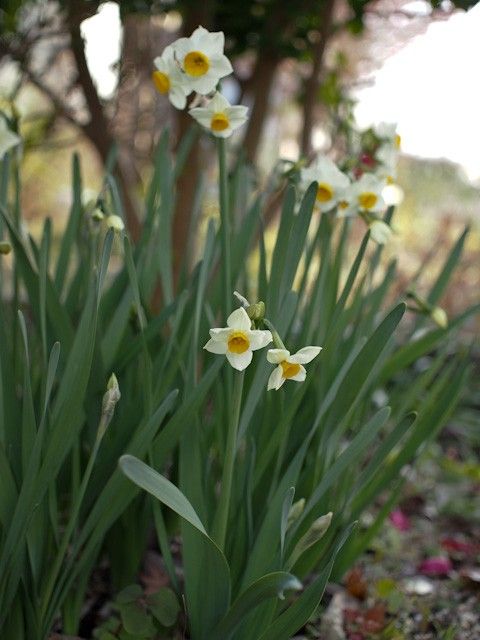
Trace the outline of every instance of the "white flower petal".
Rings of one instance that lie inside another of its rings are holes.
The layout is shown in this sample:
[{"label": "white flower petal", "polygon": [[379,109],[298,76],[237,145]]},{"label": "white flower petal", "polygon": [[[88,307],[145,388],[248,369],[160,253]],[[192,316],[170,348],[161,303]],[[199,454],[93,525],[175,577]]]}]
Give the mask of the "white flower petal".
[{"label": "white flower petal", "polygon": [[247,331],[247,335],[250,341],[250,349],[257,350],[263,348],[272,342],[272,333],[268,330],[251,330]]},{"label": "white flower petal", "polygon": [[197,107],[189,110],[189,114],[200,124],[206,128],[210,129],[211,120],[212,118],[212,114],[208,108],[201,107]]},{"label": "white flower petal", "polygon": [[185,57],[192,49],[191,43],[189,38],[184,37],[176,40],[174,44],[172,45],[176,56],[178,61],[183,65],[183,61]]},{"label": "white flower petal", "polygon": [[250,330],[251,325],[251,321],[247,313],[242,306],[231,313],[227,320],[227,326],[234,329],[245,331]]},{"label": "white flower petal", "polygon": [[180,110],[184,109],[186,105],[186,96],[184,92],[180,89],[176,87],[172,87],[169,93],[169,99],[172,105],[176,108]]},{"label": "white flower petal", "polygon": [[253,355],[252,351],[250,349],[241,354],[236,354],[231,352],[227,352],[226,356],[231,366],[237,370],[242,371],[251,363]]},{"label": "white flower petal", "polygon": [[227,342],[228,338],[232,331],[232,329],[227,327],[228,328],[213,328],[209,330],[210,335],[213,340]]},{"label": "white flower petal", "polygon": [[208,108],[212,113],[225,112],[230,105],[229,101],[219,92],[216,92],[208,104]]},{"label": "white flower petal", "polygon": [[226,342],[218,341],[214,339],[211,339],[205,344],[204,349],[212,353],[224,355],[227,351],[227,346]]},{"label": "white flower petal", "polygon": [[269,349],[267,353],[267,359],[269,363],[275,364],[279,364],[290,356],[290,352],[285,349]]},{"label": "white flower petal", "polygon": [[216,75],[212,75],[208,73],[204,75],[197,78],[191,78],[191,86],[193,90],[202,95],[206,95],[212,92],[216,87],[219,79]]},{"label": "white flower petal", "polygon": [[221,131],[217,131],[211,130],[210,131],[215,137],[220,138],[227,138],[231,136],[233,132],[233,130],[231,127],[227,127],[227,128]]},{"label": "white flower petal", "polygon": [[210,61],[210,67],[209,72],[213,73],[219,79],[231,74],[233,72],[233,68],[230,62],[226,56],[222,55],[222,56],[212,58]]},{"label": "white flower petal", "polygon": [[294,376],[288,379],[290,380],[299,382],[303,382],[305,380],[306,376],[306,372],[305,368],[301,365],[300,366],[300,371]]},{"label": "white flower petal", "polygon": [[288,361],[293,363],[300,364],[305,364],[311,362],[320,352],[322,348],[317,346],[308,346],[301,349],[294,354],[288,358]]},{"label": "white flower petal", "polygon": [[269,390],[273,389],[277,390],[281,387],[285,380],[283,377],[283,374],[281,366],[277,366],[272,372],[269,377],[267,388]]}]

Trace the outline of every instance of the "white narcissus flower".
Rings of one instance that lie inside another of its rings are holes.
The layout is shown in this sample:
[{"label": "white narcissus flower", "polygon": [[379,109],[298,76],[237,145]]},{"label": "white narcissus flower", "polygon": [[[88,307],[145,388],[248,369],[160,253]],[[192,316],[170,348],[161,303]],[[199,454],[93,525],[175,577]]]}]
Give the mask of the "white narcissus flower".
[{"label": "white narcissus flower", "polygon": [[374,220],[369,226],[370,232],[370,237],[378,244],[382,245],[387,243],[391,238],[393,232],[389,225],[382,221],[378,220]]},{"label": "white narcissus flower", "polygon": [[241,307],[230,314],[227,320],[227,327],[210,329],[210,334],[211,338],[204,347],[207,351],[216,354],[226,355],[227,359],[233,368],[242,371],[251,363],[253,355],[252,352],[268,345],[272,340],[271,332],[267,330],[251,330],[251,321],[245,309]]},{"label": "white narcissus flower", "polygon": [[376,158],[380,164],[376,172],[377,176],[385,180],[388,185],[394,183],[396,179],[397,171],[398,151],[392,145],[385,144],[380,147],[376,153]]},{"label": "white narcissus flower", "polygon": [[385,203],[382,196],[382,191],[384,187],[384,182],[374,175],[370,173],[365,173],[359,180],[352,185],[349,196],[352,204],[361,211],[372,212],[377,212],[382,211],[385,207]]},{"label": "white narcissus flower", "polygon": [[349,178],[339,170],[335,163],[325,156],[319,156],[313,165],[305,169],[301,169],[301,185],[305,191],[311,183],[316,181],[318,183],[316,201],[317,208],[321,211],[329,211],[345,199],[345,194],[350,184]]},{"label": "white narcissus flower", "polygon": [[388,142],[393,145],[397,149],[399,149],[401,145],[401,138],[397,131],[397,124],[393,123],[382,122],[374,126],[374,132],[378,138]]},{"label": "white narcissus flower", "polygon": [[173,46],[171,45],[166,47],[161,56],[154,58],[154,64],[156,69],[152,74],[152,79],[158,91],[163,95],[167,95],[172,105],[178,109],[184,109],[186,105],[186,98],[191,92],[191,88],[188,86],[186,77],[182,73],[175,59]]},{"label": "white narcissus flower", "polygon": [[200,94],[205,95],[213,91],[216,87],[219,80],[233,72],[231,63],[224,54],[224,32],[215,32],[211,33],[200,25],[189,38],[180,38],[173,45],[176,57],[182,69],[188,78],[190,88]]},{"label": "white narcissus flower", "polygon": [[4,156],[6,152],[21,142],[21,138],[16,134],[9,129],[6,119],[0,115],[0,160]]},{"label": "white narcissus flower", "polygon": [[286,380],[291,380],[301,382],[305,380],[306,376],[306,370],[302,365],[310,362],[321,352],[321,347],[315,346],[308,346],[301,349],[296,353],[291,355],[289,351],[285,349],[269,349],[267,353],[267,359],[270,363],[278,365],[271,374],[268,381],[268,390],[274,389],[278,390]]},{"label": "white narcissus flower", "polygon": [[224,138],[230,137],[232,133],[246,122],[247,116],[248,108],[240,105],[236,106],[231,106],[229,102],[224,96],[217,92],[209,102],[206,107],[196,107],[189,110],[191,116],[204,127],[210,131],[214,136]]}]

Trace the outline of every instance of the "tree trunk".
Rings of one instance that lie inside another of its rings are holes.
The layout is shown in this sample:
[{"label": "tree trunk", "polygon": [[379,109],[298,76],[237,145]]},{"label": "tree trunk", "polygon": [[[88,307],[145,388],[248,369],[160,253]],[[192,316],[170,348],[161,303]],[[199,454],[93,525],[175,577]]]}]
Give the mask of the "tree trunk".
[{"label": "tree trunk", "polygon": [[243,145],[247,160],[253,164],[255,162],[260,144],[269,107],[271,92],[274,82],[275,76],[280,60],[276,55],[259,52],[253,73],[251,78],[248,82],[246,92],[253,96],[253,106],[250,113]]},{"label": "tree trunk", "polygon": [[325,0],[322,9],[321,18],[320,37],[313,50],[313,59],[311,72],[305,83],[305,87],[303,107],[303,125],[301,137],[301,154],[308,157],[312,151],[312,132],[315,119],[314,117],[320,83],[320,76],[323,66],[324,58],[327,44],[332,32],[332,27],[335,4],[335,0]]}]

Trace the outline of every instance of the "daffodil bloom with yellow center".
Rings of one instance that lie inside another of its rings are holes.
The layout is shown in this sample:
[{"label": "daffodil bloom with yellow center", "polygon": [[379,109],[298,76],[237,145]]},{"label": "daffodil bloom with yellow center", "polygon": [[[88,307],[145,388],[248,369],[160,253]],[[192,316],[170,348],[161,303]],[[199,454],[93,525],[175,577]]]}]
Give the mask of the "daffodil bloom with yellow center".
[{"label": "daffodil bloom with yellow center", "polygon": [[206,107],[197,107],[190,109],[189,114],[200,124],[212,133],[214,136],[224,138],[230,137],[234,131],[245,123],[247,119],[248,108],[240,105],[232,106],[224,96],[217,92],[209,102]]},{"label": "daffodil bloom with yellow center", "polygon": [[186,105],[186,98],[191,92],[191,88],[189,88],[183,73],[181,71],[175,59],[173,46],[171,45],[166,47],[161,56],[157,57],[154,61],[155,69],[152,74],[152,79],[156,88],[160,94],[168,96],[169,99],[173,106],[179,109],[184,109]]},{"label": "daffodil bloom with yellow center", "polygon": [[193,90],[202,95],[207,95],[215,89],[220,79],[232,73],[232,65],[224,54],[224,32],[210,32],[199,25],[189,38],[180,38],[173,45],[178,62],[188,81],[188,86]]},{"label": "daffodil bloom with yellow center", "polygon": [[203,348],[208,351],[215,354],[225,355],[228,361],[232,367],[240,371],[244,370],[252,362],[253,351],[266,347],[272,340],[272,335],[270,331],[266,330],[257,330],[251,328],[251,321],[245,309],[242,307],[233,312],[227,319],[227,327],[210,329],[210,339]]},{"label": "daffodil bloom with yellow center", "polygon": [[343,173],[338,168],[330,159],[324,156],[319,156],[311,166],[301,171],[300,179],[302,192],[306,190],[312,182],[317,182],[316,208],[321,211],[329,211],[336,207],[344,198],[346,191],[350,184],[349,178]]},{"label": "daffodil bloom with yellow center", "polygon": [[303,365],[312,361],[321,352],[321,347],[315,346],[309,346],[301,349],[293,355],[288,350],[280,348],[274,349],[269,349],[267,353],[267,359],[270,363],[278,365],[271,374],[268,381],[268,390],[279,390],[286,380],[290,380],[298,382],[303,382],[306,377],[306,370]]},{"label": "daffodil bloom with yellow center", "polygon": [[350,200],[360,211],[371,212],[379,212],[385,209],[385,203],[382,194],[385,182],[378,177],[369,173],[365,173],[358,181],[353,184],[350,193]]}]

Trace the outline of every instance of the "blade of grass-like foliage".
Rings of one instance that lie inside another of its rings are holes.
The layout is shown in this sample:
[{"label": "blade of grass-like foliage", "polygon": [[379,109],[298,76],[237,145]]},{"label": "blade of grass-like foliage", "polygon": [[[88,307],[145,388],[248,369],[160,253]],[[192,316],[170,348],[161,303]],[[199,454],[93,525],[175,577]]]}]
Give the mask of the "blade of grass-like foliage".
[{"label": "blade of grass-like foliage", "polygon": [[373,416],[370,421],[365,424],[348,446],[338,457],[323,477],[320,483],[314,490],[307,501],[303,512],[301,516],[293,526],[290,535],[289,552],[293,551],[293,547],[298,541],[299,537],[305,533],[313,521],[318,515],[316,508],[319,502],[324,495],[341,476],[347,469],[351,467],[362,454],[367,450],[369,445],[374,441],[380,429],[384,426],[390,415],[390,407],[384,407]]},{"label": "blade of grass-like foliage", "polygon": [[71,260],[71,255],[79,228],[82,211],[82,204],[81,200],[82,188],[82,183],[80,165],[80,160],[78,154],[74,154],[72,164],[73,186],[72,205],[65,232],[62,236],[61,244],[55,272],[55,289],[61,294],[63,290],[66,277],[68,273],[68,267]]},{"label": "blade of grass-like foliage", "polygon": [[468,309],[451,321],[446,329],[435,329],[406,344],[398,349],[387,361],[382,370],[379,382],[383,383],[392,378],[397,371],[403,370],[419,358],[429,352],[444,338],[452,331],[460,326],[470,317],[480,313],[480,304],[476,304]]},{"label": "blade of grass-like foliage", "polygon": [[181,491],[169,481],[144,463],[132,456],[122,456],[119,462],[120,467],[125,475],[137,485],[148,492],[170,508],[201,534],[203,544],[198,541],[197,549],[199,565],[209,569],[201,581],[191,580],[186,582],[188,608],[189,609],[192,635],[194,639],[209,639],[213,629],[227,612],[230,600],[230,574],[228,565],[225,557],[216,544],[208,535],[203,524],[190,503]]},{"label": "blade of grass-like foliage", "polygon": [[453,272],[457,266],[463,252],[464,245],[468,234],[470,230],[467,226],[450,252],[443,266],[428,295],[427,299],[430,304],[434,306],[438,302],[450,280]]},{"label": "blade of grass-like foliage", "polygon": [[329,425],[338,425],[345,415],[359,398],[361,389],[365,386],[375,364],[379,358],[404,314],[407,305],[401,303],[392,310],[380,324],[361,350],[344,379],[340,387],[328,417]]},{"label": "blade of grass-like foliage", "polygon": [[274,598],[283,598],[283,592],[289,590],[299,590],[303,587],[296,577],[291,574],[284,572],[275,572],[266,575],[251,584],[234,602],[226,615],[220,622],[212,633],[211,640],[229,640],[238,626],[250,612],[265,601]]},{"label": "blade of grass-like foliage", "polygon": [[276,240],[271,262],[268,291],[266,303],[269,314],[273,314],[279,305],[280,299],[279,297],[281,280],[283,274],[285,259],[288,249],[288,241],[290,236],[293,223],[296,195],[294,186],[289,186],[284,197],[282,207],[280,219],[280,225]]},{"label": "blade of grass-like foliage", "polygon": [[[7,211],[0,204],[0,213],[7,225],[15,252],[15,264],[21,275],[29,296],[30,304],[33,313],[37,314],[40,308],[39,299],[39,289],[37,268],[29,251],[26,244],[13,223],[10,218]],[[73,330],[70,319],[61,303],[57,293],[50,279],[51,278],[47,278],[46,287],[46,306],[49,319],[56,336],[63,345],[66,350],[71,346],[73,339]],[[38,324],[40,326],[40,318],[36,317]]]},{"label": "blade of grass-like foliage", "polygon": [[[22,486],[14,515],[0,557],[0,576],[5,576],[5,580],[0,583],[4,591],[0,592],[5,606],[4,611],[8,609],[15,592],[11,585],[17,585],[22,571],[21,554],[27,530],[27,522],[31,519],[32,506],[42,500],[50,485],[52,479],[57,473],[70,449],[83,422],[83,412],[82,405],[89,378],[95,338],[98,284],[93,280],[80,323],[52,409],[51,426],[44,458],[38,472],[30,465]],[[101,262],[108,262],[111,250],[112,235],[107,235]],[[7,567],[11,568],[12,576],[6,571]],[[65,424],[70,424],[70,429],[65,430]],[[106,271],[100,267],[99,273]]]},{"label": "blade of grass-like foliage", "polygon": [[351,507],[353,513],[359,513],[366,505],[370,504],[381,491],[391,483],[405,465],[411,462],[422,444],[432,439],[447,420],[456,406],[468,373],[468,368],[453,362],[431,389],[426,403],[416,422],[415,428],[395,456],[389,460],[385,468],[380,469],[370,482],[354,499]]},{"label": "blade of grass-like foliage", "polygon": [[283,302],[284,298],[288,293],[292,287],[297,270],[305,248],[305,242],[311,219],[316,196],[317,187],[316,183],[310,185],[302,199],[298,213],[293,219],[290,236],[287,239],[288,251],[283,255],[282,276],[278,293],[278,302],[280,306]]},{"label": "blade of grass-like foliage", "polygon": [[331,553],[329,562],[310,586],[301,594],[299,598],[280,615],[274,622],[270,624],[267,630],[260,636],[259,640],[289,640],[307,622],[318,606],[320,602],[327,583],[331,573],[336,556],[345,543],[351,533],[354,526],[353,524],[343,532]]},{"label": "blade of grass-like foliage", "polygon": [[364,551],[366,551],[374,538],[378,535],[385,520],[400,498],[406,480],[402,478],[394,484],[390,494],[366,532],[354,535],[348,540],[343,549],[341,554],[336,560],[332,573],[335,580],[340,580],[346,571]]},{"label": "blade of grass-like foliage", "polygon": [[[52,621],[77,576],[82,572],[92,567],[106,533],[118,517],[122,514],[133,499],[138,491],[135,486],[124,477],[120,470],[116,469],[104,487],[99,487],[97,493],[98,497],[85,522],[77,539],[72,545],[71,553],[56,587],[48,608],[44,623],[46,629],[50,629]],[[144,456],[149,448],[154,437],[166,415],[170,412],[178,395],[178,391],[174,390],[162,401],[154,413],[135,430],[127,449],[128,453],[134,456]]]},{"label": "blade of grass-like foliage", "polygon": [[124,474],[138,486],[151,494],[179,515],[197,529],[204,535],[207,535],[205,528],[190,503],[180,490],[168,480],[150,467],[134,456],[129,455],[125,455],[120,458],[119,465]]}]

